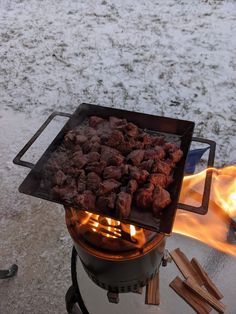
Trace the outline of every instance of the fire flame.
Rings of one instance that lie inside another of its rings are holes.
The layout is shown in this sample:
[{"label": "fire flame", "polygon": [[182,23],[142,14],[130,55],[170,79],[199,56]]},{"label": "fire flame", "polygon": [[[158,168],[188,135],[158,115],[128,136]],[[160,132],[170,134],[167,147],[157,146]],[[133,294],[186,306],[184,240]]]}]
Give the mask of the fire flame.
[{"label": "fire flame", "polygon": [[[213,175],[211,193],[208,211],[207,215],[200,215],[181,210],[178,210],[173,230],[176,233],[181,234],[196,239],[217,249],[226,253],[236,256],[236,229],[230,229],[230,218],[236,217],[236,166],[229,166],[221,169],[212,168]],[[203,172],[190,176],[185,177],[183,182],[180,199],[180,202],[196,206],[200,206],[204,181],[207,169]],[[233,238],[233,240],[229,241],[229,233],[230,231]],[[228,242],[234,242],[234,245]]]},{"label": "fire flame", "polygon": [[140,228],[136,226],[128,224],[121,223],[120,221],[105,217],[85,211],[84,214],[83,218],[80,218],[80,224],[89,226],[92,231],[96,233],[98,232],[99,233],[108,238],[119,239],[117,238],[122,238],[122,232],[126,233],[128,235],[127,238],[128,239],[135,244],[140,247],[145,243],[145,236],[143,228]]}]

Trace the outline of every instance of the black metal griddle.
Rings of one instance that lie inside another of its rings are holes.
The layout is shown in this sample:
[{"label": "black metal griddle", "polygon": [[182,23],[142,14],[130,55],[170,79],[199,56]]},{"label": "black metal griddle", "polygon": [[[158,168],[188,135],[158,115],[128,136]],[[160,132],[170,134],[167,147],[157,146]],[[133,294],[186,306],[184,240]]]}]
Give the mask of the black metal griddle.
[{"label": "black metal griddle", "polygon": [[[194,141],[209,144],[210,149],[207,168],[214,166],[215,142],[206,139],[196,138],[192,138],[194,127],[194,123],[190,121],[169,118],[105,107],[82,103],[73,114],[54,112],[50,116],[18,154],[13,161],[16,164],[30,168],[31,170],[19,188],[19,192],[29,195],[62,204],[66,207],[70,206],[77,207],[76,204],[68,203],[58,199],[49,191],[44,191],[40,185],[42,177],[43,168],[49,159],[51,155],[61,144],[66,133],[80,124],[90,116],[96,115],[107,119],[111,116],[115,116],[119,118],[124,118],[131,122],[135,123],[139,128],[148,130],[158,135],[164,135],[166,141],[175,143],[180,147],[183,152],[183,156],[174,171],[173,177],[174,181],[168,188],[172,201],[169,206],[162,210],[160,217],[157,218],[153,216],[151,211],[143,212],[136,208],[133,208],[129,217],[121,220],[125,223],[128,223],[166,234],[170,234],[172,229],[177,208],[182,209],[200,214],[206,214],[208,209],[208,205],[212,175],[211,169],[207,171],[201,207],[196,207],[184,204],[178,203],[180,193],[184,174],[185,163],[191,142]],[[26,152],[39,136],[50,122],[55,116],[64,116],[70,118],[43,154],[36,164],[24,161],[21,159]],[[96,209],[94,212],[98,214],[108,216],[115,219],[119,219],[114,212],[107,212]]]}]

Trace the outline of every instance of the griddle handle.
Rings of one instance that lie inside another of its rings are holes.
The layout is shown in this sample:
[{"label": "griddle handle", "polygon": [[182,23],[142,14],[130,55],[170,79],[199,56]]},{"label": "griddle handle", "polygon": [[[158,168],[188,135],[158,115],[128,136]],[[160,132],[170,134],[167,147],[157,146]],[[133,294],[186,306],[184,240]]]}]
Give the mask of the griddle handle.
[{"label": "griddle handle", "polygon": [[70,118],[72,114],[60,112],[53,112],[38,130],[28,142],[17,155],[14,159],[13,162],[15,164],[30,168],[31,169],[33,169],[35,165],[33,163],[21,160],[21,159],[26,152],[32,145],[41,134],[51,121],[57,116],[62,116]]},{"label": "griddle handle", "polygon": [[201,206],[197,207],[181,203],[177,203],[177,208],[203,215],[207,213],[210,195],[211,188],[212,176],[213,170],[211,169],[214,165],[214,160],[215,154],[216,144],[214,141],[206,139],[196,137],[192,137],[192,141],[204,143],[209,144],[209,149],[210,147],[207,165],[207,168],[211,168],[207,170],[206,175],[203,193],[202,202]]}]

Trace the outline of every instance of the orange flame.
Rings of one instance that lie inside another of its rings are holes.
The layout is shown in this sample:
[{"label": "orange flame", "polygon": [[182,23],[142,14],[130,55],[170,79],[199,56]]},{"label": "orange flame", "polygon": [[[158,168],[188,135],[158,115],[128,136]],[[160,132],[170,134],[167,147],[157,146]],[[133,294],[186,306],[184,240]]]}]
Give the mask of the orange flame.
[{"label": "orange flame", "polygon": [[[85,211],[84,213],[83,211],[83,216],[80,216],[79,220],[81,225],[85,225],[89,226],[92,231],[96,233],[97,232],[108,238],[114,238],[112,239],[122,238],[122,231],[125,232],[130,235],[130,239],[140,247],[145,243],[145,236],[143,228],[140,228],[136,226],[128,224],[121,223],[120,221],[116,220],[106,217],[95,214]],[[78,216],[76,216],[76,219],[78,219]]]},{"label": "orange flame", "polygon": [[[234,245],[227,242],[230,222],[228,218],[236,216],[236,166],[229,166],[221,169],[212,168],[213,173],[211,194],[208,211],[207,215],[200,215],[188,212],[178,209],[173,230],[174,232],[196,239],[217,249],[226,253],[236,256],[236,244]],[[206,170],[196,175],[185,177],[183,182],[180,199],[180,202],[200,207],[203,188],[206,172]],[[236,242],[236,230],[234,234]]]}]

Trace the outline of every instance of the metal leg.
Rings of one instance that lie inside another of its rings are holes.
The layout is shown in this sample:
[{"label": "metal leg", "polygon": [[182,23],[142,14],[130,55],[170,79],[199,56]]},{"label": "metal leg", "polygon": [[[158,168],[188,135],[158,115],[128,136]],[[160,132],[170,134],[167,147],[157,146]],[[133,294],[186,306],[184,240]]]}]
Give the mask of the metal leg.
[{"label": "metal leg", "polygon": [[7,270],[0,270],[0,279],[5,279],[15,276],[18,270],[18,266],[15,264],[14,264]]},{"label": "metal leg", "polygon": [[75,248],[73,246],[71,261],[71,267],[72,285],[68,290],[65,297],[66,303],[67,312],[70,314],[89,314],[89,313],[86,307],[80,292],[79,285],[77,278],[76,264],[77,260],[77,253]]},{"label": "metal leg", "polygon": [[74,287],[72,285],[68,290],[65,297],[66,307],[66,311],[67,309],[68,314],[82,314],[82,313],[76,305],[77,303],[77,299]]}]

